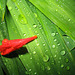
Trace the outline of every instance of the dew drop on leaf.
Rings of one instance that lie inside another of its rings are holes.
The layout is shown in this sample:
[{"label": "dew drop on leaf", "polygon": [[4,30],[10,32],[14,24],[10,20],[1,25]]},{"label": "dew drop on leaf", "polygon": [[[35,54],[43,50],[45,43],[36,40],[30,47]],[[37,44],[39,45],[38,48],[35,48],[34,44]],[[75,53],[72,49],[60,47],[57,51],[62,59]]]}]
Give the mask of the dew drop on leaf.
[{"label": "dew drop on leaf", "polygon": [[21,24],[27,24],[27,20],[26,20],[25,16],[20,15],[19,14],[18,19]]},{"label": "dew drop on leaf", "polygon": [[52,45],[52,48],[55,48],[55,45]]},{"label": "dew drop on leaf", "polygon": [[37,17],[37,15],[38,14],[34,13],[35,17]]},{"label": "dew drop on leaf", "polygon": [[70,67],[68,66],[65,68],[68,70],[70,70]]},{"label": "dew drop on leaf", "polygon": [[47,68],[47,70],[50,70],[51,69],[48,65]]},{"label": "dew drop on leaf", "polygon": [[55,33],[50,34],[53,36],[55,36]]},{"label": "dew drop on leaf", "polygon": [[36,51],[33,51],[33,54],[36,54]]},{"label": "dew drop on leaf", "polygon": [[69,22],[71,19],[68,19]]},{"label": "dew drop on leaf", "polygon": [[58,43],[58,46],[60,46],[60,43]]},{"label": "dew drop on leaf", "polygon": [[54,42],[58,40],[56,39],[54,39]]},{"label": "dew drop on leaf", "polygon": [[68,58],[67,60],[66,58],[66,63],[69,62]]},{"label": "dew drop on leaf", "polygon": [[28,70],[31,71],[31,69]]},{"label": "dew drop on leaf", "polygon": [[66,52],[65,51],[61,51],[61,55],[65,55]]},{"label": "dew drop on leaf", "polygon": [[62,64],[61,67],[62,68],[65,66]]},{"label": "dew drop on leaf", "polygon": [[28,75],[30,73],[28,71],[24,72]]},{"label": "dew drop on leaf", "polygon": [[41,68],[44,72],[45,69],[44,66],[42,64]]},{"label": "dew drop on leaf", "polygon": [[14,2],[17,0],[12,0]]},{"label": "dew drop on leaf", "polygon": [[42,45],[45,46],[45,44]]},{"label": "dew drop on leaf", "polygon": [[23,35],[26,36],[25,32]]},{"label": "dew drop on leaf", "polygon": [[34,74],[36,75],[38,73],[35,72]]},{"label": "dew drop on leaf", "polygon": [[49,60],[49,56],[48,55],[44,55],[43,57],[43,61],[46,62],[50,61]]},{"label": "dew drop on leaf", "polygon": [[36,28],[38,26],[34,24],[33,27]]},{"label": "dew drop on leaf", "polygon": [[39,46],[39,43],[37,43],[37,46]]},{"label": "dew drop on leaf", "polygon": [[56,55],[53,56],[56,57]]},{"label": "dew drop on leaf", "polygon": [[9,7],[9,10],[12,10],[12,7]]}]

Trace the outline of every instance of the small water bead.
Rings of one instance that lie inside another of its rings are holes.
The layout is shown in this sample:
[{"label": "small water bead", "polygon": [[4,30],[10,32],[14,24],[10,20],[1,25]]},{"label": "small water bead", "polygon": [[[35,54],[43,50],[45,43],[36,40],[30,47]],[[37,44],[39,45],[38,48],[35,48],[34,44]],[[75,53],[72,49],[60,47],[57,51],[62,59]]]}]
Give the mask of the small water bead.
[{"label": "small water bead", "polygon": [[59,57],[59,60],[61,60],[61,57]]},{"label": "small water bead", "polygon": [[38,33],[37,35],[39,35]]},{"label": "small water bead", "polygon": [[39,43],[37,43],[37,46],[39,46]]},{"label": "small water bead", "polygon": [[25,32],[23,35],[26,36]]},{"label": "small water bead", "polygon": [[56,40],[58,39],[54,39],[54,42],[58,41]]},{"label": "small water bead", "polygon": [[51,69],[48,65],[47,68],[47,70],[50,70]]},{"label": "small water bead", "polygon": [[19,1],[22,2],[21,0]]},{"label": "small water bead", "polygon": [[34,13],[35,17],[37,17],[37,15],[38,14]]},{"label": "small water bead", "polygon": [[34,28],[38,27],[36,26],[38,25],[33,25]]},{"label": "small water bead", "polygon": [[57,8],[56,11],[58,11]]},{"label": "small water bead", "polygon": [[66,52],[65,51],[61,51],[61,55],[65,55]]},{"label": "small water bead", "polygon": [[19,3],[18,4],[19,6]]},{"label": "small water bead", "polygon": [[15,17],[15,14],[14,15]]},{"label": "small water bead", "polygon": [[71,21],[71,19],[68,19],[68,21]]},{"label": "small water bead", "polygon": [[57,62],[60,63],[60,61]]},{"label": "small water bead", "polygon": [[55,48],[55,45],[52,45],[52,48]]},{"label": "small water bead", "polygon": [[62,68],[65,66],[62,64],[61,67]]},{"label": "small water bead", "polygon": [[42,45],[45,46],[45,44]]},{"label": "small water bead", "polygon": [[32,57],[29,58],[32,59]]},{"label": "small water bead", "polygon": [[57,33],[56,33],[57,35],[59,34]]},{"label": "small water bead", "polygon": [[44,51],[47,52],[49,50]]},{"label": "small water bead", "polygon": [[56,55],[53,56],[56,57]]},{"label": "small water bead", "polygon": [[68,61],[70,60],[66,59],[66,63],[70,62]]},{"label": "small water bead", "polygon": [[31,71],[31,69],[28,70]]},{"label": "small water bead", "polygon": [[12,0],[14,2],[17,0]]},{"label": "small water bead", "polygon": [[49,56],[48,55],[44,55],[43,57],[43,61],[46,62],[50,61],[49,60]]},{"label": "small water bead", "polygon": [[69,42],[66,43],[69,44]]},{"label": "small water bead", "polygon": [[44,72],[45,68],[42,64],[41,68]]},{"label": "small water bead", "polygon": [[33,51],[33,54],[36,54],[36,51]]},{"label": "small water bead", "polygon": [[69,38],[68,35],[67,38]]},{"label": "small water bead", "polygon": [[9,7],[9,10],[12,10],[12,7]]},{"label": "small water bead", "polygon": [[35,72],[34,74],[36,75],[38,73]]},{"label": "small water bead", "polygon": [[22,15],[24,16],[20,15],[19,14],[18,19],[21,24],[27,24],[27,21],[24,15]]},{"label": "small water bead", "polygon": [[24,72],[28,75],[29,75],[29,72],[27,71]]},{"label": "small water bead", "polygon": [[55,33],[50,34],[53,36],[55,36]]},{"label": "small water bead", "polygon": [[58,46],[60,46],[60,43],[58,43]]},{"label": "small water bead", "polygon": [[65,68],[68,70],[70,70],[70,67],[68,66]]}]

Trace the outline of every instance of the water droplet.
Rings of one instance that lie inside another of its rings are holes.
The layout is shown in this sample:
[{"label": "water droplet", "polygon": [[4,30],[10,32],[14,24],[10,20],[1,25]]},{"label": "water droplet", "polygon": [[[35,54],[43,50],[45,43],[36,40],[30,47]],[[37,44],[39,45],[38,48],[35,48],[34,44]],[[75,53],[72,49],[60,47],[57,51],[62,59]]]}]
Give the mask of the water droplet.
[{"label": "water droplet", "polygon": [[32,57],[29,58],[32,59]]},{"label": "water droplet", "polygon": [[58,11],[57,8],[56,11]]},{"label": "water droplet", "polygon": [[33,54],[36,54],[36,51],[33,51]]},{"label": "water droplet", "polygon": [[12,10],[12,7],[9,7],[9,10]]},{"label": "water droplet", "polygon": [[55,48],[55,45],[52,45],[52,48]]},{"label": "water droplet", "polygon": [[54,39],[54,41],[57,41],[57,39]]},{"label": "water droplet", "polygon": [[31,71],[31,69],[28,70]]},{"label": "water droplet", "polygon": [[59,60],[61,60],[61,57],[59,57]]},{"label": "water droplet", "polygon": [[60,72],[58,72],[58,75],[60,75]]},{"label": "water droplet", "polygon": [[42,64],[41,68],[44,72],[45,69],[44,66]]},{"label": "water droplet", "polygon": [[60,61],[57,62],[60,63]]},{"label": "water droplet", "polygon": [[68,70],[70,70],[70,67],[68,66],[65,68]]},{"label": "water droplet", "polygon": [[68,61],[70,60],[66,59],[66,63],[70,62]]},{"label": "water droplet", "polygon": [[15,14],[14,15],[15,17]]},{"label": "water droplet", "polygon": [[65,51],[61,51],[61,55],[65,55],[66,52]]},{"label": "water droplet", "polygon": [[19,14],[18,19],[21,24],[27,24],[27,20],[26,20],[25,16],[20,15]]},{"label": "water droplet", "polygon": [[38,26],[34,24],[33,27],[36,28]]},{"label": "water droplet", "polygon": [[20,1],[21,3],[21,0]]},{"label": "water droplet", "polygon": [[14,2],[17,0],[12,0]]},{"label": "water droplet", "polygon": [[67,38],[69,38],[68,35]]},{"label": "water droplet", "polygon": [[37,15],[38,14],[34,13],[35,17],[37,17]]},{"label": "water droplet", "polygon": [[48,55],[44,55],[43,57],[43,61],[46,62],[50,61],[49,60],[49,56]]},{"label": "water droplet", "polygon": [[56,55],[53,56],[56,57]]},{"label": "water droplet", "polygon": [[66,43],[69,44],[69,42]]},{"label": "water droplet", "polygon": [[47,70],[50,70],[51,69],[48,65],[47,68]]},{"label": "water droplet", "polygon": [[37,43],[37,46],[39,46],[39,43]]},{"label": "water droplet", "polygon": [[38,73],[35,72],[34,74],[36,75]]},{"label": "water droplet", "polygon": [[68,19],[69,22],[71,19]]},{"label": "water droplet", "polygon": [[58,43],[58,46],[60,46],[60,43]]},{"label": "water droplet", "polygon": [[58,34],[57,32],[56,34]]},{"label": "water droplet", "polygon": [[62,64],[61,67],[62,68],[65,66]]},{"label": "water droplet", "polygon": [[25,32],[23,35],[26,36]]},{"label": "water droplet", "polygon": [[53,36],[55,36],[55,33],[50,34]]},{"label": "water droplet", "polygon": [[45,46],[45,44],[42,45]]}]

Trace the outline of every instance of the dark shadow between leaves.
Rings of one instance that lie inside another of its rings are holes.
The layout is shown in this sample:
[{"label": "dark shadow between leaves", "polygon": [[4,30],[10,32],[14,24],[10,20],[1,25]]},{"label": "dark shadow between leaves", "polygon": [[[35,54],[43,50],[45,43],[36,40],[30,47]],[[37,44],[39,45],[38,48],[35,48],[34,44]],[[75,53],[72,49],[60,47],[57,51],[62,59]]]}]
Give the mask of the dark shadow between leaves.
[{"label": "dark shadow between leaves", "polygon": [[11,58],[15,58],[19,56],[17,55],[23,55],[27,53],[28,53],[27,48],[25,47],[21,47],[21,48],[15,51],[14,51],[7,55],[4,55],[4,57]]}]

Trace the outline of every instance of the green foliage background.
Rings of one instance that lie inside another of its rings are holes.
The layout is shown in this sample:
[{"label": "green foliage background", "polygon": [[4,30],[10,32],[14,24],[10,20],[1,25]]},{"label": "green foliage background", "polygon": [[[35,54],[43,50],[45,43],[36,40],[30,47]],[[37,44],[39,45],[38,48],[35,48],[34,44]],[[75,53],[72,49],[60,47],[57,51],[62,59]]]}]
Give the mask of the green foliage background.
[{"label": "green foliage background", "polygon": [[6,38],[10,40],[13,39],[18,39],[30,37],[37,34],[38,38],[24,46],[18,50],[13,52],[8,55],[4,56],[0,55],[0,75],[75,75],[75,37],[75,0],[0,0],[0,45],[2,44],[2,40]]}]

